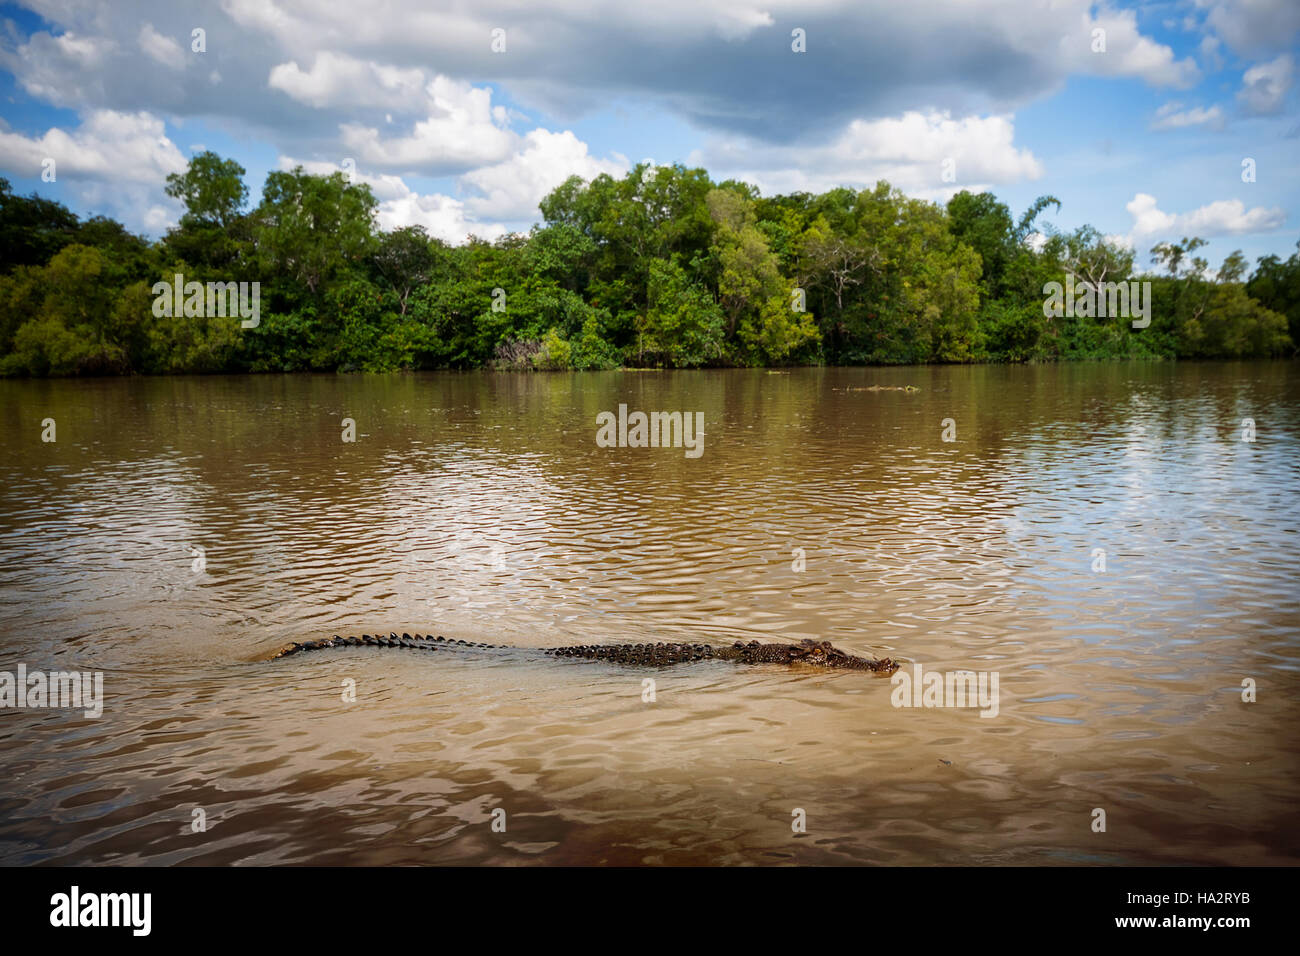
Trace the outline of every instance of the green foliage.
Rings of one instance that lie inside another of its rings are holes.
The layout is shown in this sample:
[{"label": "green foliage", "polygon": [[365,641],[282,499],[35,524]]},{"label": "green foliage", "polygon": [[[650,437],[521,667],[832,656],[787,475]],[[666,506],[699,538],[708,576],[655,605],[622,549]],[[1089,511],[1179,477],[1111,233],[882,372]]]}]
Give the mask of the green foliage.
[{"label": "green foliage", "polygon": [[577,370],[592,370],[617,368],[621,363],[621,354],[606,338],[606,323],[602,314],[596,313],[587,318],[573,345],[571,360],[571,367]]},{"label": "green foliage", "polygon": [[320,293],[323,284],[351,265],[357,264],[371,252],[374,244],[374,218],[376,202],[367,184],[352,185],[340,171],[327,176],[309,175],[297,166],[293,171],[274,171],[268,175],[261,204],[253,215],[253,240],[258,260],[264,270],[282,275],[303,286],[309,295]]},{"label": "green foliage", "polygon": [[1204,309],[1200,309],[1181,326],[1179,337],[1179,356],[1195,358],[1224,357],[1234,358],[1275,356],[1292,351],[1293,345],[1287,330],[1287,317],[1263,306],[1249,296],[1244,286],[1238,282],[1215,286],[1210,293]]},{"label": "green foliage", "polygon": [[1012,362],[1027,362],[1044,357],[1041,341],[1045,331],[1046,320],[1040,306],[1035,303],[1019,304],[1003,299],[991,301],[986,305],[982,325],[983,340],[980,354],[982,358]]},{"label": "green foliage", "polygon": [[393,324],[391,318],[383,309],[383,296],[375,286],[361,279],[350,279],[332,286],[326,293],[323,309],[330,314],[336,332],[331,357],[337,366],[348,370],[357,369],[371,372],[392,370],[401,361],[391,350],[382,348],[380,343]]},{"label": "green foliage", "polygon": [[792,245],[794,237],[771,224],[767,230],[758,228],[753,199],[741,191],[717,189],[707,194],[706,201],[716,229],[709,257],[718,264],[718,299],[726,317],[728,338],[736,342],[739,360],[746,364],[762,365],[779,364],[812,347],[818,341],[818,331],[812,315],[794,309],[796,284],[782,275],[780,258],[770,247],[767,236],[772,235]]},{"label": "green foliage", "polygon": [[373,260],[375,267],[389,285],[399,301],[401,315],[406,315],[409,296],[414,289],[429,281],[443,247],[440,242],[436,248],[423,226],[407,226],[380,236],[375,245]]},{"label": "green foliage", "polygon": [[[1235,252],[1212,274],[1194,236],[1153,247],[1158,276],[1135,276],[1133,254],[1087,225],[1066,234],[1036,223],[1056,199],[1042,196],[1017,218],[992,194],[960,192],[944,206],[909,198],[889,186],[765,197],[745,182],[713,182],[703,169],[640,164],[622,178],[569,179],[539,203],[545,222],[528,233],[450,246],[416,226],[380,231],[370,188],[296,169],[268,174],[259,203],[250,211],[242,166],[205,152],[167,180],[167,192],[186,206],[178,225],[152,244],[102,216],[81,221],[62,205],[36,196],[20,197],[0,178],[0,375],[37,375],[328,370],[378,372],[403,369],[496,367],[524,370],[586,370],[632,365],[682,368],[806,363],[1028,362],[1116,357],[1194,358],[1292,355],[1300,338],[1300,255],[1262,257],[1251,276],[1244,257]],[[239,317],[155,315],[154,285],[179,275],[188,281],[259,282],[260,323],[243,329]],[[1128,316],[1047,315],[1045,286],[1069,276],[1077,283],[1150,281],[1151,324],[1134,330]]]},{"label": "green foliage", "polygon": [[14,328],[10,350],[0,365],[3,374],[59,375],[129,372],[129,347],[135,341],[135,317],[119,304],[113,289],[103,280],[108,262],[100,250],[74,243],[61,249],[42,270],[28,268],[8,280],[9,292],[32,317],[8,314],[0,326]]},{"label": "green foliage", "polygon": [[572,357],[573,349],[571,343],[559,335],[556,330],[551,329],[543,336],[538,350],[532,357],[532,362],[536,368],[546,370],[567,370],[572,368]]},{"label": "green foliage", "polygon": [[1258,260],[1256,272],[1246,285],[1246,293],[1266,307],[1284,315],[1287,319],[1289,336],[1294,346],[1300,346],[1300,253],[1294,253],[1284,262],[1274,255],[1262,257]]},{"label": "green foliage", "polygon": [[322,342],[337,331],[333,324],[328,328],[318,318],[319,311],[314,303],[306,303],[301,308],[288,312],[272,312],[262,314],[258,328],[243,331],[241,362],[251,372],[282,372],[333,369],[333,351]]},{"label": "green foliage", "polygon": [[1009,262],[1017,252],[1010,209],[988,192],[975,195],[963,190],[950,199],[947,205],[950,229],[956,239],[963,242],[980,255],[982,266],[982,285],[986,297],[996,297],[1002,292],[1004,276]]},{"label": "green foliage", "polygon": [[228,226],[239,213],[247,200],[248,190],[242,179],[245,169],[233,160],[223,160],[215,153],[207,151],[193,157],[185,173],[167,175],[165,193],[184,202],[187,211],[182,218],[181,226],[196,225]]},{"label": "green foliage", "polygon": [[637,365],[662,365],[679,368],[697,367],[721,360],[724,337],[724,319],[721,307],[703,286],[693,281],[675,258],[669,261],[653,260],[650,264],[647,312],[638,324]]},{"label": "green foliage", "polygon": [[8,179],[0,178],[0,274],[7,273],[22,265],[43,266],[63,247],[76,240],[78,228],[77,217],[62,204],[33,195],[28,197],[14,196]]},{"label": "green foliage", "polygon": [[149,353],[152,358],[149,371],[168,373],[210,373],[234,370],[233,365],[235,355],[241,343],[238,323],[227,318],[149,317],[147,328]]},{"label": "green foliage", "polygon": [[5,357],[0,367],[4,374],[44,376],[49,375],[74,375],[88,369],[95,357],[82,336],[54,316],[41,314],[21,325],[14,336],[10,354]]}]

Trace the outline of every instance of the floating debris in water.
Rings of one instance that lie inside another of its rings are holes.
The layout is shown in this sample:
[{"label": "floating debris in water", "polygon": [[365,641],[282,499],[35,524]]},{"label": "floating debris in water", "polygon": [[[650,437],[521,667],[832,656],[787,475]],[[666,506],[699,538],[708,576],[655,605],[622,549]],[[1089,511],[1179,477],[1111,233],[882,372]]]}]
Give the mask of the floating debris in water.
[{"label": "floating debris in water", "polygon": [[866,391],[870,392],[887,391],[918,392],[920,391],[919,387],[911,385],[901,386],[893,386],[871,385],[873,386],[857,387],[833,388],[832,391],[846,391],[851,392]]}]

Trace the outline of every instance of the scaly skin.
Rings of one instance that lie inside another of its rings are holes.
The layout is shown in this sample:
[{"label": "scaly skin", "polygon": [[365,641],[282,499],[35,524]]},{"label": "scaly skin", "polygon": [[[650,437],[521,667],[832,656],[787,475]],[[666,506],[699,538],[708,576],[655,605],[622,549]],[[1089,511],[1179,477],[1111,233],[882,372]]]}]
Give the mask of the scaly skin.
[{"label": "scaly skin", "polygon": [[[890,658],[877,660],[849,655],[828,643],[805,639],[798,644],[739,642],[725,648],[704,644],[669,643],[624,645],[584,645],[541,649],[538,653],[554,657],[602,660],[625,665],[658,667],[703,660],[726,660],[744,664],[801,664],[828,668],[862,670],[892,675],[899,665]],[[453,648],[526,650],[515,648],[428,636],[390,633],[387,637],[367,635],[330,638],[286,645],[274,655],[275,659],[306,651],[333,647],[382,646],[434,651]]]}]

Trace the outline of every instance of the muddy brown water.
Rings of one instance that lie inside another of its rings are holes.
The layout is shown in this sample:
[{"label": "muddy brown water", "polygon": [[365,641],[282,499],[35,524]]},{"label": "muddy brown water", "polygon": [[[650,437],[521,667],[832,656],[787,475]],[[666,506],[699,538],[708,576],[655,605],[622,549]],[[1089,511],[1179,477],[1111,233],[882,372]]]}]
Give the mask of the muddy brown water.
[{"label": "muddy brown water", "polygon": [[[1294,864],[1298,849],[1300,379],[1294,362],[519,375],[280,376],[0,382],[0,669],[101,671],[103,716],[56,708],[0,708],[0,863],[433,863]],[[392,629],[536,648],[568,643],[825,639],[855,653],[999,676],[997,715],[966,707],[895,707],[890,679],[863,674],[709,663],[652,671],[588,662],[383,650],[333,650],[268,662],[285,641]],[[704,450],[597,447],[596,415],[628,410],[703,412]]]}]

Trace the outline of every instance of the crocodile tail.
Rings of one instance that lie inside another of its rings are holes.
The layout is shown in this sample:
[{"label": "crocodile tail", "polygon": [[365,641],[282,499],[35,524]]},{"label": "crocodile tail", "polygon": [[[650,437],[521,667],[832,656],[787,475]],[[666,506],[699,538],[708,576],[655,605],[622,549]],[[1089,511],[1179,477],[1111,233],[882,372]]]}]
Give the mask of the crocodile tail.
[{"label": "crocodile tail", "polygon": [[292,642],[283,646],[270,659],[276,659],[307,651],[336,647],[377,646],[403,647],[418,649],[426,649],[434,646],[420,635],[401,634],[391,633],[387,637],[365,634],[358,636],[345,636],[335,635],[329,638],[302,642]]},{"label": "crocodile tail", "polygon": [[292,642],[281,647],[270,659],[276,659],[307,651],[336,647],[378,646],[423,650],[436,650],[449,647],[458,647],[490,649],[496,645],[471,642],[438,636],[391,632],[387,635],[364,634],[357,636],[339,636],[303,642]]}]

